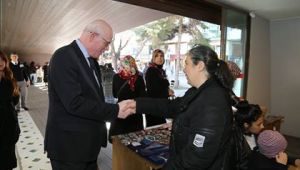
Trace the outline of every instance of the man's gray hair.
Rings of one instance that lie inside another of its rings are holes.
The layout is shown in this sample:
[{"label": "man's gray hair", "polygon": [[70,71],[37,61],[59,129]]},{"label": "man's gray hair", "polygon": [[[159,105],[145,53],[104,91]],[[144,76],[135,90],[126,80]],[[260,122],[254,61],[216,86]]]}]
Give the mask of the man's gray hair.
[{"label": "man's gray hair", "polygon": [[94,21],[93,21],[86,26],[84,30],[84,32],[90,32],[101,33],[102,31],[101,29],[100,31],[101,27],[101,26],[105,25],[109,25],[103,20],[96,20]]}]

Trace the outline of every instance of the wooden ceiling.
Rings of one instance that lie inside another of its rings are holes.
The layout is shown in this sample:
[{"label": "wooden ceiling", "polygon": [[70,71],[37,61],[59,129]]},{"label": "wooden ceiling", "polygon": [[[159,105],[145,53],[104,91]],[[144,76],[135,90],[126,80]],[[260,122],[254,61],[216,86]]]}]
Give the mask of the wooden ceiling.
[{"label": "wooden ceiling", "polygon": [[161,18],[171,15],[167,13],[114,1],[110,0],[0,0],[0,25],[0,48],[8,53],[13,51],[23,55],[40,54],[51,54],[58,48],[69,43],[73,40],[79,37],[81,32],[86,24],[96,19],[103,19],[112,25],[114,32],[117,33],[146,23]]}]

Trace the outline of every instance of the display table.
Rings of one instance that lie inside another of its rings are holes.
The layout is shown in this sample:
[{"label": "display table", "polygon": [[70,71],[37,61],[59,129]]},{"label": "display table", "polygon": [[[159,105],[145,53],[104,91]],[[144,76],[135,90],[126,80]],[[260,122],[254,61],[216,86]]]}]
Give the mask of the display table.
[{"label": "display table", "polygon": [[284,118],[283,116],[279,116],[269,115],[270,116],[266,116],[264,122],[264,126],[265,128],[263,129],[272,130],[280,131],[281,123],[283,122]]},{"label": "display table", "polygon": [[112,170],[151,170],[160,169],[166,161],[168,156],[169,146],[170,131],[168,127],[162,126],[157,126],[144,130],[132,133],[122,135],[112,136],[112,148],[113,152],[112,159]]},{"label": "display table", "polygon": [[[264,124],[265,130],[273,130],[280,131],[281,123],[283,122],[284,118],[283,116],[277,115],[269,115],[265,116],[264,120]],[[263,114],[266,115],[268,110],[267,107],[263,106],[260,106],[260,110],[261,109]]]},{"label": "display table", "polygon": [[[161,126],[152,127],[144,130],[132,133],[114,136],[112,138],[112,148],[113,152],[112,159],[112,170],[153,170],[160,169],[164,164],[168,158],[168,150],[170,135],[170,126],[161,125]],[[284,116],[267,116],[264,123],[265,129],[280,130],[280,125],[283,120]],[[291,167],[289,170],[296,170]]]},{"label": "display table", "polygon": [[113,137],[113,146],[112,165],[112,170],[153,170],[158,169],[162,167],[162,165],[157,165],[145,159],[123,144],[121,142],[119,138],[117,137]]}]

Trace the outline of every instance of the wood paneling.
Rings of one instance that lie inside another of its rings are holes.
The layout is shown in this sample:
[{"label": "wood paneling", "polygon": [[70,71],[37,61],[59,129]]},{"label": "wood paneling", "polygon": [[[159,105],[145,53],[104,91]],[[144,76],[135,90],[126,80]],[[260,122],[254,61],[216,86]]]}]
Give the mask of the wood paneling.
[{"label": "wood paneling", "polygon": [[96,19],[103,19],[111,24],[115,33],[122,31],[171,15],[167,13],[127,4],[110,0],[27,0],[0,0],[0,11],[1,17],[0,36],[0,48],[5,50],[8,54],[13,51],[23,55],[38,54],[51,54],[58,48],[69,43],[74,39],[79,37],[86,24]]},{"label": "wood paneling", "polygon": [[214,3],[207,2],[202,0],[114,0],[117,1],[124,2],[140,6],[158,10],[168,12],[175,14],[197,19],[199,20],[206,21],[217,24],[221,24],[221,6]]}]

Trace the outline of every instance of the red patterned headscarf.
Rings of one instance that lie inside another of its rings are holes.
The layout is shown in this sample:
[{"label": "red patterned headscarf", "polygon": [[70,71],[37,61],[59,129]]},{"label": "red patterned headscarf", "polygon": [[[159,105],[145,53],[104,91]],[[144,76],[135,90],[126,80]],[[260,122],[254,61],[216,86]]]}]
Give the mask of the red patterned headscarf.
[{"label": "red patterned headscarf", "polygon": [[135,60],[132,56],[128,55],[127,54],[120,62],[120,68],[118,73],[121,78],[125,80],[128,80],[128,84],[129,84],[131,90],[134,91],[135,89],[135,83],[138,77],[138,69]]},{"label": "red patterned headscarf", "polygon": [[227,63],[228,67],[235,79],[239,78],[241,75],[241,71],[238,65],[235,63],[231,61],[227,61]]}]

